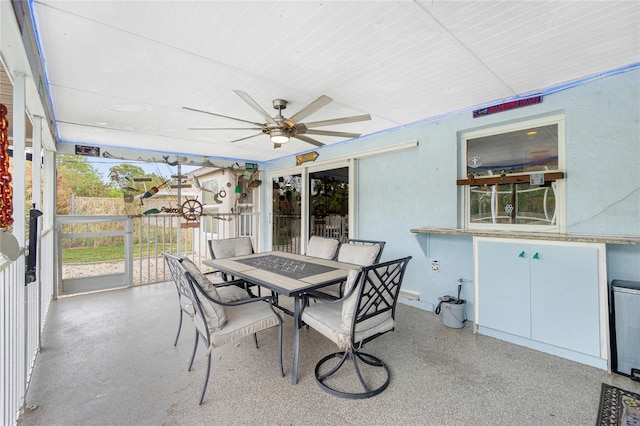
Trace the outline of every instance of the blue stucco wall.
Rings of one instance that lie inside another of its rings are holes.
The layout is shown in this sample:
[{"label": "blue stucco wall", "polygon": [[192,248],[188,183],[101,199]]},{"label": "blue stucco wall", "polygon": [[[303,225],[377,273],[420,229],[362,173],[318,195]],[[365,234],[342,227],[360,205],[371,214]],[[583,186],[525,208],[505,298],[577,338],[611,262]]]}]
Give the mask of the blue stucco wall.
[{"label": "blue stucco wall", "polygon": [[[431,311],[440,295],[456,295],[458,278],[463,278],[462,298],[473,301],[473,277],[472,238],[463,236],[412,234],[409,229],[425,227],[457,227],[461,226],[460,203],[460,190],[457,186],[460,136],[464,132],[560,113],[565,115],[566,147],[566,228],[568,233],[640,235],[640,67],[570,86],[545,92],[543,103],[474,119],[470,110],[368,136],[352,142],[325,147],[319,151],[321,161],[414,140],[419,142],[419,147],[358,159],[358,238],[386,240],[383,261],[412,254],[403,288],[421,293],[421,301],[402,301]],[[640,246],[626,246],[614,245],[607,249],[607,279],[640,280]],[[267,172],[293,166],[296,158],[292,157],[267,164]],[[439,260],[440,270],[436,273],[431,270],[430,259]],[[269,210],[269,200],[264,200],[263,211]],[[269,229],[266,222],[261,229]]]}]

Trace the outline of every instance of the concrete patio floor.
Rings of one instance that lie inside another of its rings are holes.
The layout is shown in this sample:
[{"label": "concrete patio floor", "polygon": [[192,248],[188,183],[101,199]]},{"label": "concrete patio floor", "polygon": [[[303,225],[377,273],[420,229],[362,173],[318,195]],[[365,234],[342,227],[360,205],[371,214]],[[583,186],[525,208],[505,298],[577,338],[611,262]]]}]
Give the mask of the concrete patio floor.
[{"label": "concrete patio floor", "polygon": [[42,350],[37,359],[27,398],[27,406],[34,408],[21,415],[19,425],[177,425],[236,424],[313,425],[328,424],[517,425],[593,425],[597,417],[601,383],[605,382],[640,393],[640,384],[625,377],[480,335],[473,335],[470,323],[462,329],[445,328],[435,314],[404,305],[398,305],[396,330],[368,344],[365,350],[387,361],[392,371],[391,384],[381,395],[365,400],[344,400],[325,393],[314,383],[313,370],[320,357],[337,350],[331,342],[313,330],[301,329],[301,347],[298,385],[290,384],[293,325],[290,317],[284,316],[284,346],[285,378],[278,374],[277,333],[274,328],[259,334],[260,349],[255,349],[251,337],[214,350],[208,391],[203,406],[197,404],[205,374],[204,350],[200,348],[192,372],[186,371],[195,335],[192,323],[185,321],[178,346],[173,346],[178,320],[177,296],[172,282],[65,298],[52,302],[46,322]]}]

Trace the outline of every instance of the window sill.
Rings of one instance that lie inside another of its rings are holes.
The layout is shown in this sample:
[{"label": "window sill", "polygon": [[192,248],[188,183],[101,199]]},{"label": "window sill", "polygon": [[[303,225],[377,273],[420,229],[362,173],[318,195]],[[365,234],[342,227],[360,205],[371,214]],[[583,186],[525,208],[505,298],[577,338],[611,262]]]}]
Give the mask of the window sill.
[{"label": "window sill", "polygon": [[562,234],[558,233],[542,232],[507,231],[491,230],[475,230],[455,228],[448,228],[427,227],[423,228],[411,229],[410,232],[416,234],[439,234],[469,236],[495,237],[500,238],[548,240],[557,241],[597,243],[629,245],[640,245],[640,235],[615,235],[593,234]]},{"label": "window sill", "polygon": [[[459,186],[468,185],[473,186],[492,185],[499,184],[522,183],[530,184],[530,175],[536,173],[529,173],[527,174],[510,175],[500,176],[494,176],[476,177],[471,175],[465,179],[460,179],[455,182]],[[544,179],[545,183],[565,178],[564,172],[550,172],[548,173],[544,173]]]}]

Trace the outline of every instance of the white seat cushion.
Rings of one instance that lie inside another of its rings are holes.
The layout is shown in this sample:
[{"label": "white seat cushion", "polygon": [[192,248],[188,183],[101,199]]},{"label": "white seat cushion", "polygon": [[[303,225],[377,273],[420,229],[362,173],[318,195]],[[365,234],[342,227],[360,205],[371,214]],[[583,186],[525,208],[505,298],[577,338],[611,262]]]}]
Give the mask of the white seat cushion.
[{"label": "white seat cushion", "polygon": [[343,262],[366,266],[372,265],[375,261],[380,251],[380,246],[376,244],[355,244],[347,243],[341,245],[338,254],[338,261]]},{"label": "white seat cushion", "polygon": [[228,285],[226,286],[220,286],[216,287],[216,291],[217,291],[222,301],[227,302],[234,302],[251,298],[247,291],[235,285]]},{"label": "white seat cushion", "polygon": [[[350,338],[351,330],[346,330],[342,327],[343,323],[342,312],[344,308],[344,303],[323,303],[319,302],[304,309],[301,319],[309,326],[334,342],[340,350],[345,350],[349,349],[351,339]],[[356,344],[365,339],[376,334],[385,332],[394,328],[395,323],[390,314],[388,315],[381,315],[374,317],[359,324],[356,329],[356,335],[354,340]]]},{"label": "white seat cushion", "polygon": [[333,259],[336,253],[336,251],[339,245],[339,240],[331,238],[325,238],[314,236],[312,236],[309,241],[307,248],[306,256],[309,256],[326,259]]},{"label": "white seat cushion", "polygon": [[180,305],[182,310],[190,316],[194,316],[194,309],[193,304],[187,296],[183,295],[180,298]]},{"label": "white seat cushion", "polygon": [[[357,287],[348,297],[344,299],[342,307],[342,322],[340,326],[343,330],[350,330],[352,326],[359,296],[359,290]],[[374,328],[383,323],[389,320],[393,322],[391,310],[381,313],[379,313],[372,317],[359,323],[356,327],[356,333],[367,329]],[[378,293],[370,294],[365,288],[362,305],[368,308],[366,313],[370,313],[377,308],[369,302],[371,297],[376,298],[380,297]],[[362,285],[361,280],[358,280],[358,276],[353,274],[354,270],[351,270],[345,288],[345,294],[348,294],[351,288],[355,285]],[[375,287],[380,288],[380,280],[374,269],[368,272],[368,276],[369,284],[366,280],[364,285],[371,286],[370,282],[376,282]],[[388,292],[383,292],[383,296],[390,306],[393,302]]]},{"label": "white seat cushion", "polygon": [[272,311],[267,302],[261,301],[225,308],[227,321],[225,326],[221,329],[210,328],[212,346],[220,346],[271,327],[277,326],[279,322],[277,315]]},{"label": "white seat cushion", "polygon": [[243,237],[239,238],[233,238],[227,239],[211,240],[211,248],[216,259],[220,259],[237,256],[251,254],[253,251],[251,240],[249,237]]},{"label": "white seat cushion", "polygon": [[[224,307],[203,297],[200,297],[203,310],[210,328],[217,329],[224,327],[227,320]],[[184,268],[196,281],[209,296],[217,300],[222,300],[216,289],[207,278],[191,260],[187,258],[183,258],[182,262],[181,262]]]},{"label": "white seat cushion", "polygon": [[[350,330],[352,324],[358,297],[358,289],[355,289],[349,296],[345,298],[342,304],[342,309],[340,313],[341,321],[341,328],[344,330]],[[352,287],[357,284],[357,281],[360,276],[360,270],[350,270],[346,282],[344,290],[344,295],[348,294]]]}]

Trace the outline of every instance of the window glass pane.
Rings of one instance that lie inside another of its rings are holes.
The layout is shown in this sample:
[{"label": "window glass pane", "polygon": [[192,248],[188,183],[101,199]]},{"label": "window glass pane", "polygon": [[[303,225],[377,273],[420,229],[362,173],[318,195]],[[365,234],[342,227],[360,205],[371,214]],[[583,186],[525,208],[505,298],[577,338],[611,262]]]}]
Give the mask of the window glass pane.
[{"label": "window glass pane", "polygon": [[547,186],[532,186],[528,184],[506,184],[482,186],[475,186],[470,188],[470,213],[471,223],[498,224],[556,225],[556,209],[555,182]]},{"label": "window glass pane", "polygon": [[201,192],[203,201],[203,204],[208,205],[217,205],[214,196],[219,192],[218,183],[218,179],[212,179],[201,182],[201,186],[206,189]]},{"label": "window glass pane", "polygon": [[539,171],[558,170],[558,124],[547,125],[471,139],[467,140],[467,175],[482,176],[506,174],[525,173]]},{"label": "window glass pane", "polygon": [[302,176],[299,174],[295,175],[286,175],[273,178],[272,183],[272,210],[273,214],[272,219],[272,250],[284,251],[294,253],[301,253],[301,247],[300,235],[301,231],[302,185]]},{"label": "window glass pane", "polygon": [[340,168],[332,169],[309,173],[310,215],[310,236],[316,235],[337,238],[348,237],[349,185],[349,167]]}]

